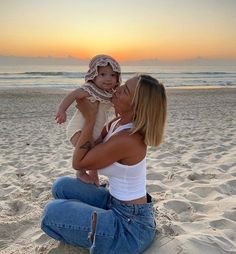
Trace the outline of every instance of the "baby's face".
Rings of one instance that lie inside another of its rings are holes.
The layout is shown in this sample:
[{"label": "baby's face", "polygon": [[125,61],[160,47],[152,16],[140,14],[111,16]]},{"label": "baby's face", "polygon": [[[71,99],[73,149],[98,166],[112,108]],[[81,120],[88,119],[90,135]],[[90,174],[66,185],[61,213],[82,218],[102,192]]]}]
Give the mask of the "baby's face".
[{"label": "baby's face", "polygon": [[116,87],[118,83],[118,73],[113,71],[112,67],[109,65],[102,67],[98,67],[98,74],[94,79],[93,81],[96,86],[103,90],[110,91]]}]

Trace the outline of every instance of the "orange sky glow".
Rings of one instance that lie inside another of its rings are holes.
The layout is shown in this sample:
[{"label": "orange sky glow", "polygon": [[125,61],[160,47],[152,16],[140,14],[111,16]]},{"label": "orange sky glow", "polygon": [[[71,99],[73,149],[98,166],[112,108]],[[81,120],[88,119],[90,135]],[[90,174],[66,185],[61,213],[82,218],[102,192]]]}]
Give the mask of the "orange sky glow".
[{"label": "orange sky glow", "polygon": [[0,43],[0,55],[31,56],[44,56],[65,57],[69,56],[84,59],[100,53],[110,54],[120,60],[156,59],[165,60],[179,60],[200,57],[212,59],[236,59],[236,16],[234,12],[236,8],[236,1],[230,0],[221,1],[207,0],[167,0],[163,1],[145,0],[128,1],[122,0],[118,1],[108,0],[79,1],[73,0],[43,1],[25,0],[20,1],[14,0],[0,1],[0,28],[1,32]]}]

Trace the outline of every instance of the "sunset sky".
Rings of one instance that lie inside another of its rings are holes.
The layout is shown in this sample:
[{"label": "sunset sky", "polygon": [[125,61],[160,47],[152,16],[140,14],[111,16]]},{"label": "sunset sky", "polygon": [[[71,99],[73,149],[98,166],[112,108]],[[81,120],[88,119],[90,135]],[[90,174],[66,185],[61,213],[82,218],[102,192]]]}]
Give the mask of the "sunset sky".
[{"label": "sunset sky", "polygon": [[156,58],[162,60],[177,60],[201,57],[211,59],[236,59],[236,0],[230,0],[39,0],[1,0],[0,5],[0,55],[31,56],[45,56],[64,57],[71,56],[81,58],[89,58],[94,55],[100,53],[110,54],[120,60],[152,59]]}]

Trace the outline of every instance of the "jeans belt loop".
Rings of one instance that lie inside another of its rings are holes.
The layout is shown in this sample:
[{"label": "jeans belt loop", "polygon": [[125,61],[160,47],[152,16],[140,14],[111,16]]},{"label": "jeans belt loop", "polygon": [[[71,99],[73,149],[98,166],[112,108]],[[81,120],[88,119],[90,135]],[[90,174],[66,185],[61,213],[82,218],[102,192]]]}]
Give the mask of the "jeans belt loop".
[{"label": "jeans belt loop", "polygon": [[137,215],[139,211],[138,205],[134,205],[134,214]]}]

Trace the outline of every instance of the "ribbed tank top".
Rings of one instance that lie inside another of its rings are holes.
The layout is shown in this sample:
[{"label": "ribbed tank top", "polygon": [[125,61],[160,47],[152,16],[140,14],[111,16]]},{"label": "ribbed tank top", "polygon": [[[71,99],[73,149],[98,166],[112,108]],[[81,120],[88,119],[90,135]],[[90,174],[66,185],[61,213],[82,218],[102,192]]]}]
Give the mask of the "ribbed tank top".
[{"label": "ribbed tank top", "polygon": [[[146,157],[136,164],[132,165],[126,165],[116,162],[98,171],[99,173],[108,177],[109,179],[109,190],[111,195],[120,200],[127,201],[136,199],[142,197],[146,195]],[[104,140],[105,143],[110,137],[119,132],[126,129],[131,129],[134,124],[130,123],[120,126],[115,129],[116,126],[120,119],[116,120],[118,121],[113,122]]]}]

